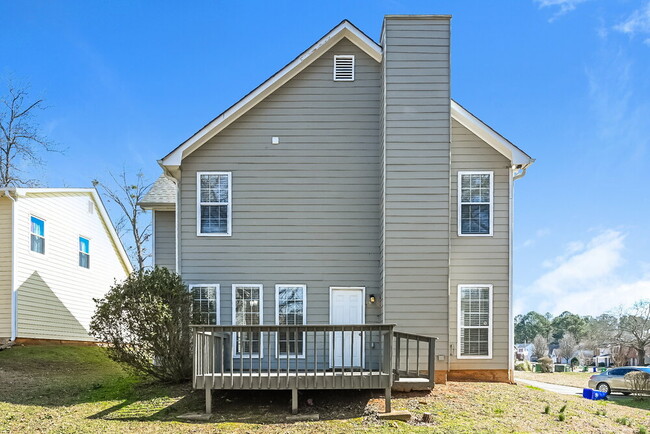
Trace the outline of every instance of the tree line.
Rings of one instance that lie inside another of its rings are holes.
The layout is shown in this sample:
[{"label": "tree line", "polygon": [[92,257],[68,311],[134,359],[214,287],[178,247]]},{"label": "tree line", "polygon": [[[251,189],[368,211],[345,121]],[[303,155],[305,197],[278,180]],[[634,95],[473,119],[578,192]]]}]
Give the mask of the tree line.
[{"label": "tree line", "polygon": [[538,358],[548,355],[549,344],[555,346],[558,356],[568,359],[579,350],[590,350],[597,356],[599,348],[610,348],[614,363],[618,365],[624,364],[630,349],[635,350],[640,364],[644,364],[646,353],[650,346],[650,300],[641,300],[628,308],[620,307],[612,311],[596,316],[583,316],[566,311],[555,317],[549,313],[543,314],[533,311],[514,317],[515,343],[532,343],[535,349],[532,354]]}]

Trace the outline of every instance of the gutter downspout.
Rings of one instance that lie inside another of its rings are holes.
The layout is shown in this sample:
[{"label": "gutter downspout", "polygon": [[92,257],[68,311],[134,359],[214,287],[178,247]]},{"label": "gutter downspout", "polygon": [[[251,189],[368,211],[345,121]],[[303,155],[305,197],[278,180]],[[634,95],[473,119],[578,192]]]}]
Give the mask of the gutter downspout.
[{"label": "gutter downspout", "polygon": [[509,381],[512,385],[515,381],[514,376],[514,356],[513,352],[514,344],[514,327],[513,304],[514,300],[513,283],[513,249],[514,217],[514,180],[525,175],[525,168],[522,169],[522,173],[515,175],[514,169],[510,167],[509,186],[509,256],[508,254],[509,262],[508,266],[509,292],[508,317],[509,330],[508,337],[508,371]]},{"label": "gutter downspout", "polygon": [[10,341],[15,341],[17,336],[17,310],[16,265],[16,251],[15,234],[16,230],[15,226],[16,204],[16,198],[12,197],[9,190],[4,189],[4,195],[9,198],[12,202],[11,227],[11,246],[12,250],[11,257],[11,334]]}]

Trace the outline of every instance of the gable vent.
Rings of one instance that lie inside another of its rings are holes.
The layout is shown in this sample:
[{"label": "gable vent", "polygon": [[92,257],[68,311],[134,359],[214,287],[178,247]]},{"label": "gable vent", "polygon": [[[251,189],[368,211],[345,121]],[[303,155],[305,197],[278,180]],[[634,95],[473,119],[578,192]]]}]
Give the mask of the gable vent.
[{"label": "gable vent", "polygon": [[335,55],[334,58],[334,81],[354,81],[354,76],[355,62],[354,55]]}]

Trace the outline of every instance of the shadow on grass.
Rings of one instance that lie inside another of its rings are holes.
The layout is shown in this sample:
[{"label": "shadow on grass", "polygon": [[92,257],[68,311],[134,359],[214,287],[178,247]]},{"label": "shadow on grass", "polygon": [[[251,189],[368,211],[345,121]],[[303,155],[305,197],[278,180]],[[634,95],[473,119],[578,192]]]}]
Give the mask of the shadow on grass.
[{"label": "shadow on grass", "polygon": [[[282,390],[265,391],[236,390],[238,391],[213,391],[213,409],[214,415],[211,422],[229,422],[261,424],[286,423],[286,416],[290,415],[291,401],[291,392]],[[183,393],[166,395],[142,393],[137,399],[127,399],[92,416],[93,419],[104,419],[128,421],[177,420],[177,416],[190,412],[204,412],[204,391],[187,390]],[[338,420],[363,417],[371,400],[380,394],[369,391],[348,391],[328,390],[326,391],[300,391],[299,396],[299,414],[319,413],[320,420]]]},{"label": "shadow on grass", "polygon": [[650,397],[645,397],[642,399],[636,399],[632,397],[616,396],[610,395],[608,402],[618,405],[633,408],[645,410],[650,410]]}]

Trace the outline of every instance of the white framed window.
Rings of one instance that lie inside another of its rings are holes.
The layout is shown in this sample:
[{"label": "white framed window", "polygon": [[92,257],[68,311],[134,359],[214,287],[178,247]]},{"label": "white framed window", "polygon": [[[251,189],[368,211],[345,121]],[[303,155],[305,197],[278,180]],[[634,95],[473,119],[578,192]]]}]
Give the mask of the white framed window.
[{"label": "white framed window", "polygon": [[[306,285],[302,284],[277,284],[275,288],[276,292],[276,324],[281,325],[302,325],[306,324],[306,306],[307,300]],[[276,341],[276,357],[281,358],[285,358],[289,356],[301,358],[305,358],[305,333],[285,332],[279,332]]]},{"label": "white framed window", "polygon": [[204,325],[216,325],[220,324],[220,284],[191,284],[189,288],[192,298],[192,323]]},{"label": "white framed window", "polygon": [[335,55],[334,60],[333,81],[354,81],[355,77],[355,55]]},{"label": "white framed window", "polygon": [[493,284],[460,284],[458,288],[458,352],[457,359],[492,359],[492,314]]},{"label": "white framed window", "polygon": [[231,236],[232,211],[232,172],[197,172],[197,236]]},{"label": "white framed window", "polygon": [[493,171],[458,171],[458,236],[492,236],[493,232]]},{"label": "white framed window", "polygon": [[79,266],[85,268],[90,268],[90,242],[89,238],[84,237],[80,236],[79,239]]},{"label": "white framed window", "polygon": [[46,253],[45,252],[45,234],[44,230],[45,226],[45,221],[41,219],[34,216],[30,216],[30,247],[31,251],[42,254]]},{"label": "white framed window", "polygon": [[[232,284],[232,307],[233,325],[259,325],[263,324],[263,285],[259,284]],[[233,339],[233,355],[237,357],[251,356],[263,358],[263,352],[262,337],[260,332],[255,332],[249,333],[235,333]]]}]

